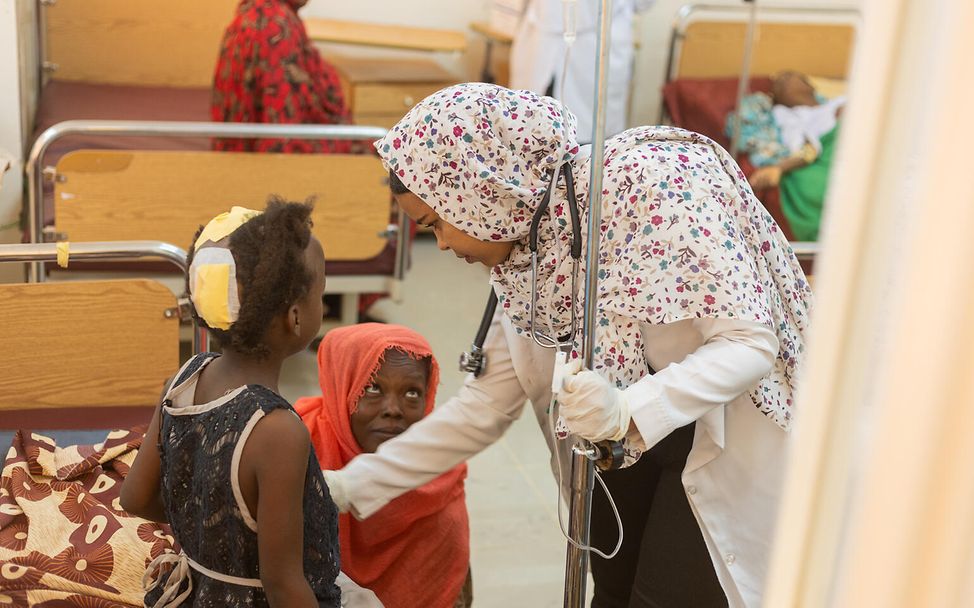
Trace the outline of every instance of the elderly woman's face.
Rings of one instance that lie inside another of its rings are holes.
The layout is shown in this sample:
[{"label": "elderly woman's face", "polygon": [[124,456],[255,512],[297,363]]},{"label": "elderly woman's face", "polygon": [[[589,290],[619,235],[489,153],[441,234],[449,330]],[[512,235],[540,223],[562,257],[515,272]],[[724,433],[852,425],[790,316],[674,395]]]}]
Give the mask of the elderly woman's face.
[{"label": "elderly woman's face", "polygon": [[384,360],[351,416],[352,433],[363,452],[374,453],[380,444],[402,433],[410,426],[424,417],[426,405],[426,394],[429,377],[429,364],[427,360],[417,360],[398,350],[392,349],[386,351]]},{"label": "elderly woman's face", "polygon": [[405,213],[420,225],[432,228],[437,240],[439,249],[453,251],[456,256],[470,263],[480,263],[492,267],[505,261],[513,248],[513,242],[487,242],[481,241],[463,232],[440,218],[436,212],[419,197],[411,193],[395,195],[396,200]]}]

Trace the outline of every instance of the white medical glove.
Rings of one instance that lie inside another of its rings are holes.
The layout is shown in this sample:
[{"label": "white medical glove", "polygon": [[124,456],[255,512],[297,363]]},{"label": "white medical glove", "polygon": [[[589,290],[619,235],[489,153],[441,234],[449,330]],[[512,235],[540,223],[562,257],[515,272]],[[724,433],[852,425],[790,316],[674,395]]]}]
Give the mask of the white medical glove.
[{"label": "white medical glove", "polygon": [[341,471],[327,470],[323,470],[322,472],[332,498],[340,512],[348,512],[351,506],[346,493]]},{"label": "white medical glove", "polygon": [[347,576],[344,572],[340,572],[336,582],[341,591],[341,606],[344,608],[383,608],[383,605],[374,592],[358,585]]},{"label": "white medical glove", "polygon": [[624,393],[594,371],[580,369],[578,362],[573,362],[566,371],[561,389],[558,395],[561,416],[569,430],[574,434],[593,442],[608,440],[616,441],[623,439],[628,432],[631,420],[630,408]]}]

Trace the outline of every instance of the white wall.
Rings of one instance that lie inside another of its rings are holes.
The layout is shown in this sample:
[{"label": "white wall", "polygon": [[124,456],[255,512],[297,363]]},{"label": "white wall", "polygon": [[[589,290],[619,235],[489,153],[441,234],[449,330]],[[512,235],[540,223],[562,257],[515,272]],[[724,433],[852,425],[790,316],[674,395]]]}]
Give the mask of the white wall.
[{"label": "white wall", "polygon": [[[365,22],[427,28],[451,29],[466,33],[470,43],[468,52],[459,57],[449,53],[405,53],[406,56],[421,57],[432,57],[462,79],[468,81],[478,79],[483,55],[483,40],[469,30],[469,25],[474,22],[487,20],[487,2],[483,0],[377,0],[354,2],[341,2],[334,0],[310,0],[300,13],[304,17],[316,17]],[[322,50],[326,57],[330,51],[348,55],[369,54],[360,48],[343,45],[323,45]]]},{"label": "white wall", "polygon": [[304,16],[326,17],[337,19],[422,27],[466,30],[468,23],[484,18],[486,14],[486,2],[474,0],[374,0],[359,2],[339,2],[335,0],[310,0],[300,13]]},{"label": "white wall", "polygon": [[[4,176],[0,194],[0,242],[19,242],[20,234],[17,224],[20,211],[23,184],[22,180],[24,139],[21,122],[21,94],[18,43],[18,17],[15,3],[11,0],[3,0],[0,4],[0,156],[12,160],[12,167]],[[19,278],[19,269],[6,265],[0,265],[0,281]]]}]

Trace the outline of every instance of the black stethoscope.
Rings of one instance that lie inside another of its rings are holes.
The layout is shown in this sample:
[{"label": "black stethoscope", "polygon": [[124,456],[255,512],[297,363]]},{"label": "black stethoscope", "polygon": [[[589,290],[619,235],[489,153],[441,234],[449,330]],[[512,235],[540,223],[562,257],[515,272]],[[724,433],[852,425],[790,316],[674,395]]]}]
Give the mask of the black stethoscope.
[{"label": "black stethoscope", "polygon": [[[573,174],[569,163],[563,163],[553,176],[550,184],[532,218],[529,234],[529,249],[531,253],[532,276],[530,334],[536,343],[545,348],[561,349],[570,348],[578,329],[578,319],[574,303],[577,292],[576,288],[580,262],[582,253],[581,222],[576,196]],[[539,239],[538,234],[541,221],[549,206],[552,192],[557,186],[558,173],[563,177],[566,189],[566,201],[569,211],[571,230],[570,254],[572,259],[571,306],[571,318],[570,331],[566,336],[554,337],[545,334],[536,329],[537,289],[537,277],[539,253]],[[477,377],[484,371],[487,363],[483,345],[496,309],[497,299],[495,292],[491,289],[484,313],[470,351],[460,354],[460,371],[473,373]]]},{"label": "black stethoscope", "polygon": [[[559,172],[564,177],[572,232],[570,250],[572,260],[571,309],[571,325],[568,335],[555,338],[537,331],[535,324],[536,318],[538,253],[538,232],[541,220],[549,205],[552,192],[557,185],[557,174],[553,175],[553,179],[532,219],[529,235],[529,247],[532,259],[532,285],[530,333],[537,344],[545,348],[567,350],[571,348],[578,329],[575,301],[578,272],[582,253],[581,222],[570,164],[561,164]],[[478,378],[487,367],[487,359],[483,346],[495,313],[498,300],[496,293],[491,289],[486,307],[470,351],[461,354],[459,361],[459,371],[471,373]],[[591,458],[600,470],[613,470],[621,467],[625,458],[624,445],[621,441],[613,442],[606,441],[589,447],[593,450]]]}]

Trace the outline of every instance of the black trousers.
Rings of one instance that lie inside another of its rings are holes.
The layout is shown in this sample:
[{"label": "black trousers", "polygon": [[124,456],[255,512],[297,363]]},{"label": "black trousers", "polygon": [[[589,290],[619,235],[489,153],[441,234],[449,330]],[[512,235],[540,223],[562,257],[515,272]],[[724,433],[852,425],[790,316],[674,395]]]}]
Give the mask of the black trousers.
[{"label": "black trousers", "polygon": [[[610,561],[592,554],[590,563],[596,586],[591,608],[725,608],[727,604],[700,530],[686,497],[681,477],[692,444],[694,428],[693,424],[676,430],[646,453],[632,467],[602,474],[619,510],[625,532],[623,545],[618,555]],[[604,492],[597,484],[594,491],[591,527],[591,544],[606,552],[613,548],[618,538],[617,524]]]}]

